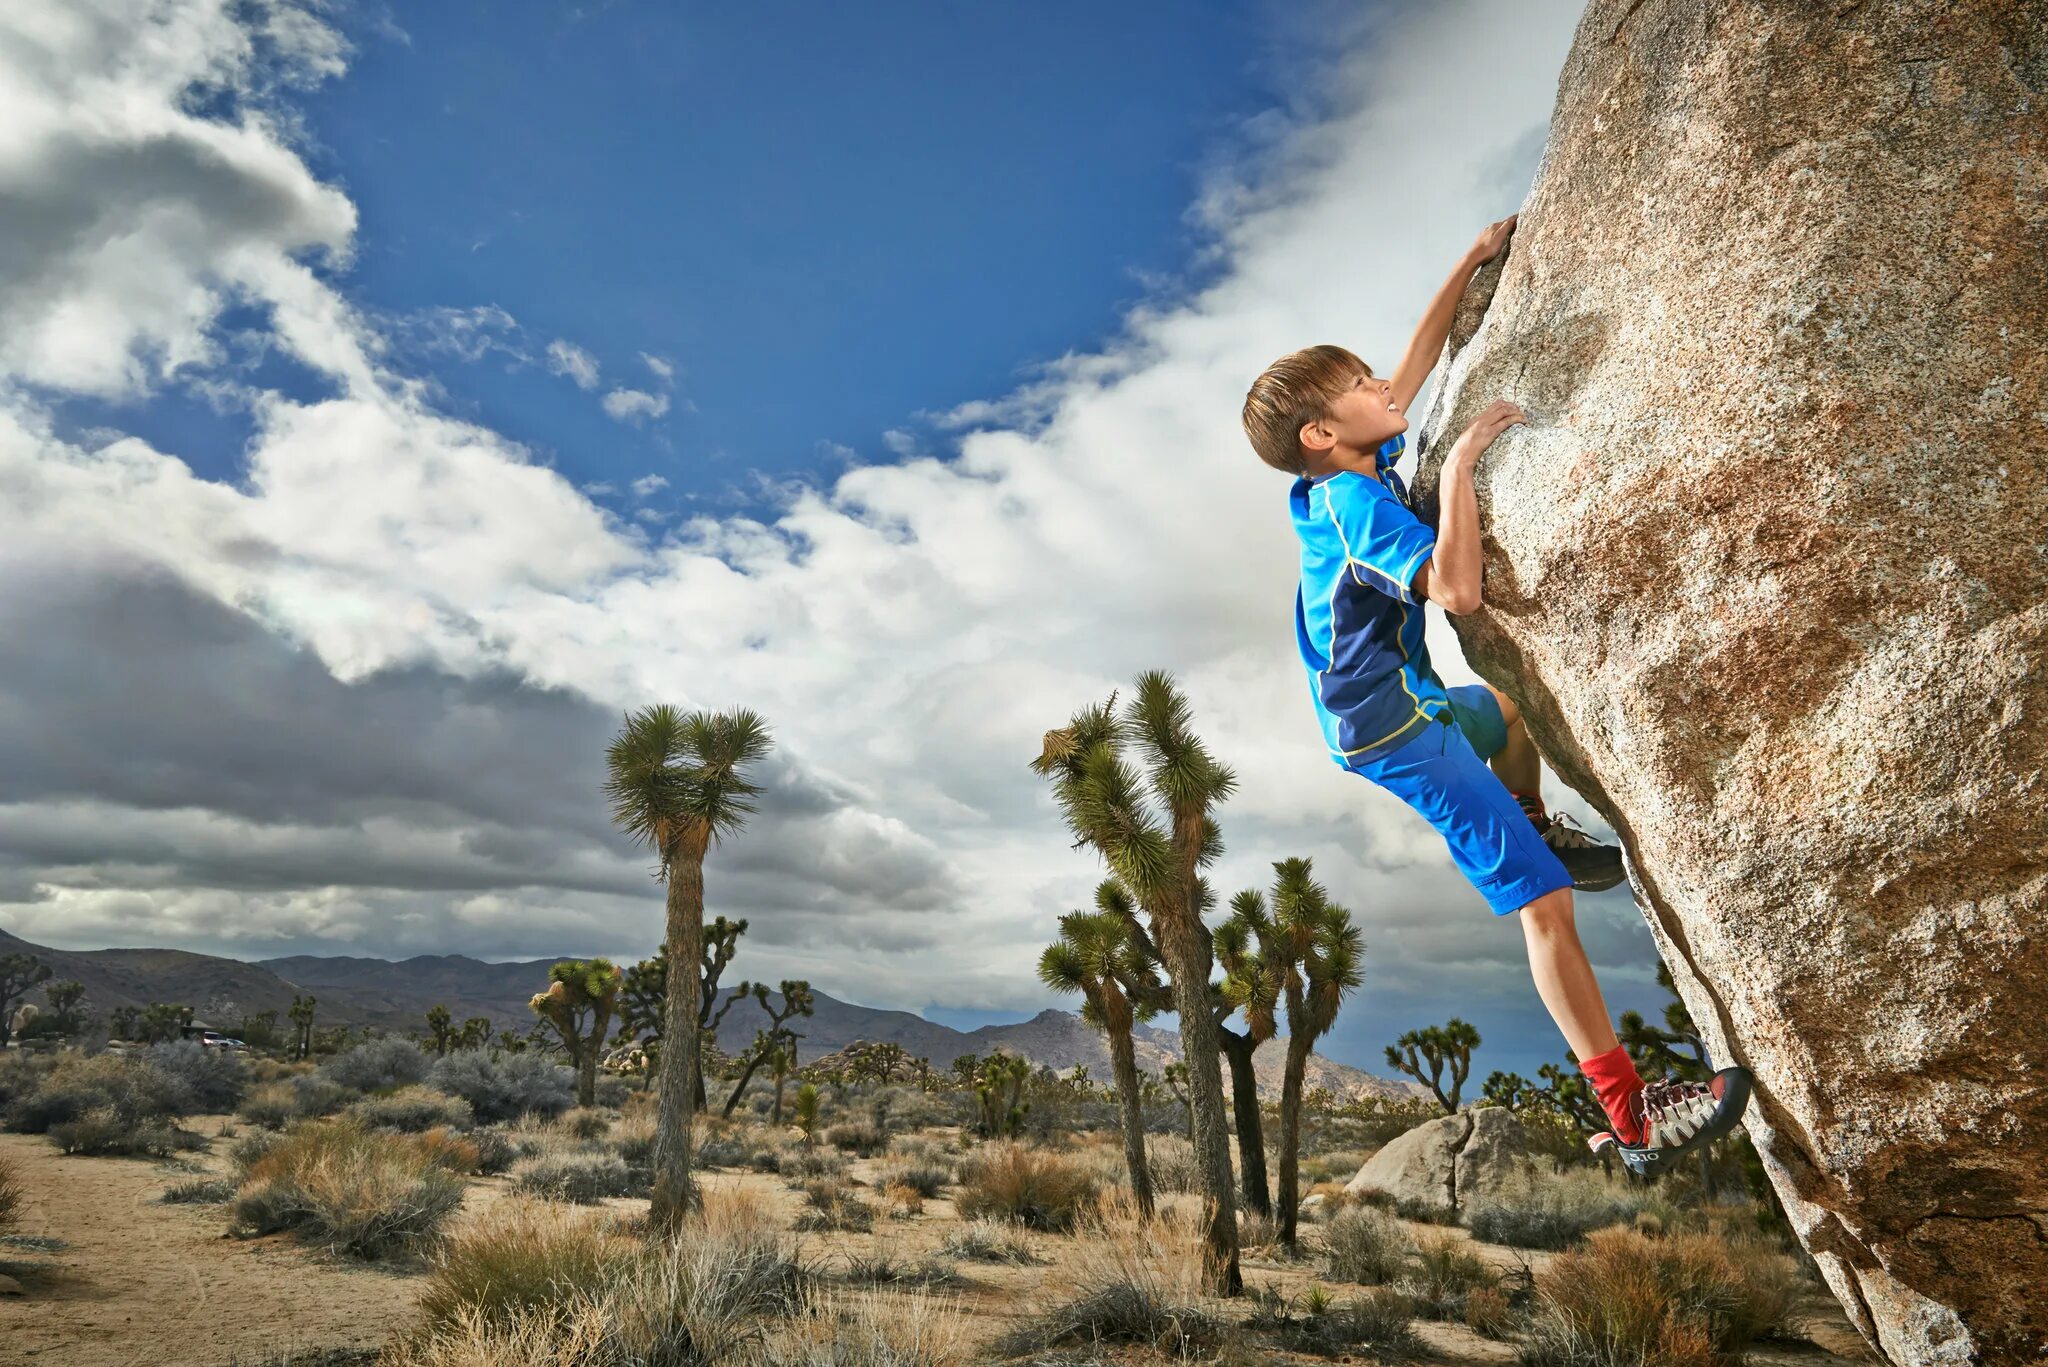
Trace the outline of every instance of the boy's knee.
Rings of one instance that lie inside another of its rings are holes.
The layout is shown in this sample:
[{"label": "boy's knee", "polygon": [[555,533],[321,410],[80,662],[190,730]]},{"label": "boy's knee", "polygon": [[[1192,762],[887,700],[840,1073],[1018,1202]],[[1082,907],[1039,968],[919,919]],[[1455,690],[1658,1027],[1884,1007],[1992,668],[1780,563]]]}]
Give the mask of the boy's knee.
[{"label": "boy's knee", "polygon": [[1575,929],[1572,888],[1556,889],[1543,895],[1521,908],[1519,913],[1526,929],[1533,933],[1548,933]]},{"label": "boy's knee", "polygon": [[1499,707],[1505,726],[1511,730],[1523,721],[1518,708],[1512,699],[1505,693],[1487,683],[1488,691],[1493,695]]}]

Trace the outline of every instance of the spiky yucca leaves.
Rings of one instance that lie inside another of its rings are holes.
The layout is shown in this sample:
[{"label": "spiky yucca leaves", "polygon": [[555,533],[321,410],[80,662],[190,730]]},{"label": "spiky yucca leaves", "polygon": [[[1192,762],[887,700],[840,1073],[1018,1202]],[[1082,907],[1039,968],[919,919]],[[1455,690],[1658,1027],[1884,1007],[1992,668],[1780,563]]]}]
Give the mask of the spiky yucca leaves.
[{"label": "spiky yucca leaves", "polygon": [[716,714],[658,704],[629,715],[608,748],[606,791],[615,824],[656,853],[667,888],[667,932],[663,941],[670,959],[661,1056],[650,1222],[656,1230],[678,1231],[694,1199],[690,1176],[695,1073],[699,1062],[699,987],[704,935],[703,862],[711,842],[741,830],[761,790],[743,771],[767,752],[771,743],[766,722],[750,709]]},{"label": "spiky yucca leaves", "polygon": [[[1060,919],[1060,937],[1043,951],[1039,966],[1039,978],[1054,990],[1080,993],[1084,999],[1082,1019],[1108,1036],[1132,1189],[1139,1213],[1149,1219],[1155,1207],[1144,1143],[1144,1126],[1132,1031],[1135,1021],[1152,1017],[1161,986],[1154,958],[1126,918],[1114,909],[1093,912],[1073,911]],[[1098,901],[1114,901],[1124,894],[1112,879],[1098,887]]]},{"label": "spiky yucca leaves", "polygon": [[1282,1089],[1278,1197],[1281,1241],[1291,1248],[1296,1243],[1299,1206],[1298,1162],[1301,1107],[1306,1064],[1315,1042],[1333,1026],[1343,998],[1362,982],[1362,938],[1346,909],[1329,902],[1325,888],[1313,878],[1309,859],[1293,858],[1276,862],[1270,918],[1248,898],[1241,902],[1248,917],[1254,917],[1266,972],[1276,978],[1289,1030]]},{"label": "spiky yucca leaves", "polygon": [[621,972],[606,959],[597,958],[589,960],[564,960],[552,965],[549,988],[529,999],[530,1010],[554,1028],[561,1039],[578,1076],[578,1106],[593,1106],[596,1066],[622,980]]},{"label": "spiky yucca leaves", "polygon": [[1189,706],[1167,673],[1152,670],[1138,677],[1136,694],[1119,717],[1113,695],[1107,704],[1082,708],[1066,727],[1047,733],[1033,769],[1050,780],[1063,816],[1081,843],[1092,845],[1146,913],[1154,941],[1171,980],[1187,1068],[1191,1119],[1208,1207],[1207,1244],[1211,1285],[1225,1295],[1240,1291],[1235,1196],[1223,1106],[1218,1034],[1210,997],[1211,942],[1200,915],[1205,896],[1200,871],[1222,853],[1221,833],[1209,810],[1235,789],[1234,773],[1212,757],[1193,730]]},{"label": "spiky yucca leaves", "polygon": [[[1212,944],[1223,978],[1215,989],[1219,1044],[1230,1068],[1233,1117],[1237,1126],[1241,1192],[1249,1209],[1259,1215],[1272,1215],[1264,1153],[1263,1122],[1254,1063],[1257,1048],[1275,1035],[1280,975],[1260,956],[1254,921],[1245,918],[1247,908],[1263,918],[1263,901],[1256,892],[1241,892],[1232,900],[1233,915],[1213,931]],[[1247,1021],[1243,1031],[1230,1029],[1226,1020],[1241,1009]]]}]

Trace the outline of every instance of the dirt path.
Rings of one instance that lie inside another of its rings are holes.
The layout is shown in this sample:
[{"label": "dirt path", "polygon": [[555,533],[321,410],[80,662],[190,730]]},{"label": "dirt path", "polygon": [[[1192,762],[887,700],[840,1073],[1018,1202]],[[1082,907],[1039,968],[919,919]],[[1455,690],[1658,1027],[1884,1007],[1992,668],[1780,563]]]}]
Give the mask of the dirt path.
[{"label": "dirt path", "polygon": [[[328,1259],[280,1236],[254,1240],[225,1239],[226,1215],[221,1205],[161,1205],[164,1188],[199,1175],[167,1173],[154,1161],[63,1156],[42,1136],[0,1134],[0,1149],[15,1165],[27,1197],[15,1234],[59,1238],[67,1246],[46,1254],[0,1245],[0,1255],[28,1289],[25,1296],[0,1298],[0,1338],[7,1362],[68,1367],[215,1367],[237,1357],[252,1363],[286,1351],[348,1347],[375,1348],[411,1314],[420,1278]],[[228,1168],[225,1152],[194,1156],[216,1174]],[[212,1134],[221,1119],[201,1117],[184,1123]]]}]

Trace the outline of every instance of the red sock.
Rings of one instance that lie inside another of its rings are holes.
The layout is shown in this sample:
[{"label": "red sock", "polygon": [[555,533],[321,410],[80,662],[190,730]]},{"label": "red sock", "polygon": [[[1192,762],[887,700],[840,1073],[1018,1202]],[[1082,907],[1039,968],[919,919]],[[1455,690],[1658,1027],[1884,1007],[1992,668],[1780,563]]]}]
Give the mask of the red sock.
[{"label": "red sock", "polygon": [[1645,1087],[1625,1046],[1618,1045],[1610,1051],[1580,1062],[1580,1070],[1592,1086],[1618,1138],[1632,1146],[1644,1142],[1641,1130],[1631,1117],[1628,1099]]},{"label": "red sock", "polygon": [[1526,810],[1533,808],[1532,816],[1542,816],[1546,814],[1546,810],[1539,793],[1520,793],[1511,791],[1511,793]]}]

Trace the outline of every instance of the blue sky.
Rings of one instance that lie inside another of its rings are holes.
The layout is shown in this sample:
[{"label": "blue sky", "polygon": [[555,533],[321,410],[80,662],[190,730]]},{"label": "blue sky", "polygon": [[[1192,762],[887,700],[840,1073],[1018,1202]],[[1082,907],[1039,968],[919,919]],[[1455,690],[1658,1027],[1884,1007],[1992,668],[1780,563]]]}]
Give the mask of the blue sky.
[{"label": "blue sky", "polygon": [[[0,660],[0,926],[59,947],[154,944],[255,959],[295,953],[645,956],[661,936],[645,865],[596,800],[603,747],[622,710],[654,701],[762,710],[777,736],[763,813],[706,868],[711,909],[754,923],[739,971],[970,1026],[1052,1005],[1032,967],[1060,912],[1087,902],[1101,868],[1073,850],[1028,762],[1044,730],[1154,667],[1181,679],[1203,734],[1240,776],[1214,881],[1226,893],[1269,881],[1271,860],[1302,854],[1366,929],[1368,983],[1325,1052],[1370,1067],[1395,1034],[1457,1013],[1487,1033],[1483,1067],[1533,1068],[1563,1050],[1530,985],[1517,926],[1493,919],[1409,809],[1327,762],[1291,637],[1296,563],[1281,479],[1250,456],[1235,417],[1244,386],[1274,355],[1331,340],[1390,363],[1454,262],[1531,184],[1576,6],[1563,3],[862,6],[470,3],[391,7],[212,0],[95,0],[103,25],[54,0],[0,15],[0,195],[29,227],[0,258],[0,510],[0,629],[40,649]],[[1580,925],[1614,1007],[1658,1005],[1649,935],[1623,889],[1580,900]],[[1472,681],[1446,620],[1430,613],[1429,648],[1447,684]],[[1605,823],[1552,778],[1548,798],[1597,834]]]}]

